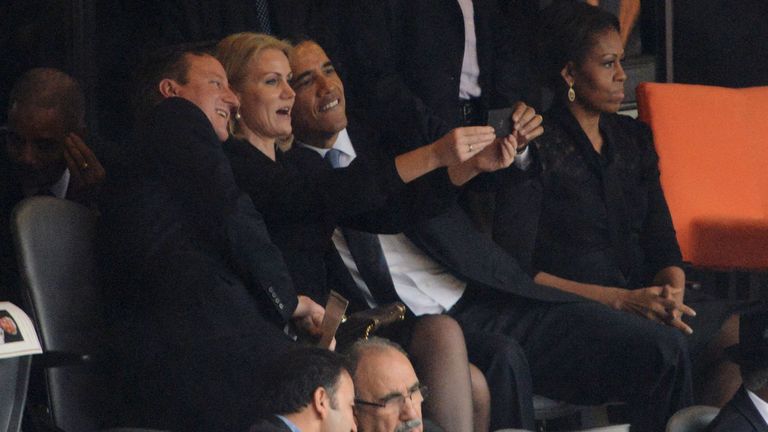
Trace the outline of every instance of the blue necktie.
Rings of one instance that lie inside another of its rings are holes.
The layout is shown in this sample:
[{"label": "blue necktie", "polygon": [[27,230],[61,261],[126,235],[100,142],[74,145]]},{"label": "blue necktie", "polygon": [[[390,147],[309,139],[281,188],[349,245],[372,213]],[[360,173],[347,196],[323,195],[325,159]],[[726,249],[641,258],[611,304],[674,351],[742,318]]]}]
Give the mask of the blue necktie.
[{"label": "blue necktie", "polygon": [[336,148],[331,148],[326,154],[324,158],[333,168],[340,168],[340,156],[344,153]]},{"label": "blue necktie", "polygon": [[[366,284],[379,305],[399,301],[378,236],[374,234],[357,230],[350,228],[342,227],[341,230],[347,242],[348,247],[362,278]],[[323,158],[334,168],[340,167],[340,156],[344,153],[332,147]]]}]

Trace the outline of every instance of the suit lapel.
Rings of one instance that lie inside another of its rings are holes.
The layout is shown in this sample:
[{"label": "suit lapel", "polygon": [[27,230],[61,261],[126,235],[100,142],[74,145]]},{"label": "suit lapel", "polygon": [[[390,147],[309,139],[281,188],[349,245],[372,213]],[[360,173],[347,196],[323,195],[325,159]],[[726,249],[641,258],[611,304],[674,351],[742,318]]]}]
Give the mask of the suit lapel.
[{"label": "suit lapel", "polygon": [[745,388],[741,387],[734,398],[733,405],[739,413],[745,417],[756,431],[764,432],[768,431],[768,425],[749,397]]}]

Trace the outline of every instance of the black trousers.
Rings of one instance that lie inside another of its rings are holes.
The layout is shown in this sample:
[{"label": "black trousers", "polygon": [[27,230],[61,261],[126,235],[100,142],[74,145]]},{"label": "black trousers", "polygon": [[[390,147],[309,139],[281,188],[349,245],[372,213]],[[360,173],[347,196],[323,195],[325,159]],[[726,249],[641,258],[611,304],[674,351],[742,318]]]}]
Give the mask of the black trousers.
[{"label": "black trousers", "polygon": [[476,365],[485,374],[491,396],[491,415],[490,430],[496,430],[514,428],[518,429],[535,430],[534,410],[532,401],[533,393],[533,387],[530,369],[524,350],[514,339],[497,333],[487,332],[470,332],[465,334],[466,343],[470,362]]},{"label": "black trousers", "polygon": [[620,401],[628,403],[633,431],[663,431],[668,418],[679,409],[692,404],[691,362],[687,343],[682,333],[675,329],[625,312],[615,311],[603,305],[589,301],[569,303],[546,303],[513,296],[488,288],[470,287],[460,301],[449,312],[460,324],[467,334],[478,332],[494,333],[517,340],[527,357],[535,393],[551,398],[579,404],[597,404]]}]

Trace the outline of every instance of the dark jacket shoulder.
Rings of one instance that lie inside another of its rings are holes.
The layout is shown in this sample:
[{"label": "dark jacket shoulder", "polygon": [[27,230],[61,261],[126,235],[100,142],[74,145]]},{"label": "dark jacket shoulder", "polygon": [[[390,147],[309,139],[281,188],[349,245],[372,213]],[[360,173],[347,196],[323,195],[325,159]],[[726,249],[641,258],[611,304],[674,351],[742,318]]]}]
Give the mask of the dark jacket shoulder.
[{"label": "dark jacket shoulder", "polygon": [[745,388],[742,386],[733,398],[720,412],[707,429],[708,432],[764,432],[768,431],[768,425],[750,399]]},{"label": "dark jacket shoulder", "polygon": [[279,418],[275,416],[272,416],[266,419],[260,419],[250,427],[249,432],[291,432],[290,428]]}]

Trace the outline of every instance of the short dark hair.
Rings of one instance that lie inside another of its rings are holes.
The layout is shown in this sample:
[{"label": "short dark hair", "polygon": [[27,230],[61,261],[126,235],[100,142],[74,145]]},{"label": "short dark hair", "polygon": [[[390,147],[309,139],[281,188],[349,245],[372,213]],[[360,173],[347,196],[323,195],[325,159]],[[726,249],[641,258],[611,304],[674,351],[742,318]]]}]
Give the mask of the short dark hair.
[{"label": "short dark hair", "polygon": [[147,53],[136,71],[134,79],[135,89],[132,104],[136,119],[141,120],[156,105],[164,99],[158,89],[158,85],[164,78],[172,79],[182,84],[187,84],[189,65],[187,55],[204,56],[213,56],[213,42],[208,41],[204,42],[180,44],[161,47]]},{"label": "short dark hair", "polygon": [[562,68],[569,62],[580,64],[594,44],[597,36],[609,30],[619,32],[620,26],[617,17],[602,9],[577,0],[557,0],[542,10],[540,16],[534,54],[540,77],[544,80],[544,84],[556,91],[562,90],[565,86],[560,75]]},{"label": "short dark hair", "polygon": [[10,93],[8,108],[9,119],[12,111],[30,108],[53,109],[60,115],[67,130],[81,132],[85,127],[85,99],[81,87],[75,79],[61,70],[50,68],[35,68],[26,72],[14,85]]},{"label": "short dark hair", "polygon": [[298,412],[311,403],[316,389],[321,387],[325,389],[331,400],[331,407],[336,409],[338,405],[336,394],[342,372],[349,373],[346,358],[340,354],[324,349],[312,347],[303,347],[294,349],[279,357],[266,371],[266,380],[261,409],[262,414],[290,414]]}]

